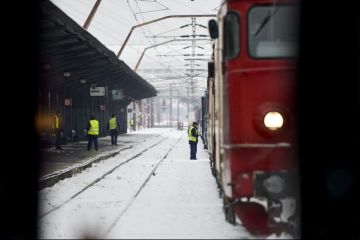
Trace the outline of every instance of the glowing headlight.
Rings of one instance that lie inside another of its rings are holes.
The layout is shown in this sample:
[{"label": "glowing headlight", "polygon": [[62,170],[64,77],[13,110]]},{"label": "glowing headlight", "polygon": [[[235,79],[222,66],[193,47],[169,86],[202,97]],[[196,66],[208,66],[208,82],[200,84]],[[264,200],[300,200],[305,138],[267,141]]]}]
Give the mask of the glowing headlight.
[{"label": "glowing headlight", "polygon": [[284,120],[282,116],[279,112],[269,112],[265,115],[264,120],[264,124],[269,130],[273,130],[274,131],[279,129],[283,126]]},{"label": "glowing headlight", "polygon": [[265,188],[267,192],[275,194],[279,194],[280,193],[284,190],[285,182],[281,177],[276,175],[273,175],[268,178],[264,180],[263,185]]}]

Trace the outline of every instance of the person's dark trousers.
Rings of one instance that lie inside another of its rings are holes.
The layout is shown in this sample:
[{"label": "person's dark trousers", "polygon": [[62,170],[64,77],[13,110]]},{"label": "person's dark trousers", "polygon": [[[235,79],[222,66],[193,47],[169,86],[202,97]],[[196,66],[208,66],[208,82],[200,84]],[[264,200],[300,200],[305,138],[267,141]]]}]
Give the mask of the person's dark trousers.
[{"label": "person's dark trousers", "polygon": [[191,160],[195,160],[196,159],[197,147],[197,142],[191,141],[189,141],[190,147],[190,158]]},{"label": "person's dark trousers", "polygon": [[117,145],[117,141],[118,133],[116,129],[114,130],[110,130],[111,140],[111,144],[113,145]]},{"label": "person's dark trousers", "polygon": [[56,149],[61,149],[61,133],[60,129],[55,129],[55,133],[56,137],[55,143]]},{"label": "person's dark trousers", "polygon": [[94,146],[96,151],[98,151],[98,146],[97,135],[88,135],[88,141],[87,150],[90,150],[92,145],[92,142],[94,142]]}]

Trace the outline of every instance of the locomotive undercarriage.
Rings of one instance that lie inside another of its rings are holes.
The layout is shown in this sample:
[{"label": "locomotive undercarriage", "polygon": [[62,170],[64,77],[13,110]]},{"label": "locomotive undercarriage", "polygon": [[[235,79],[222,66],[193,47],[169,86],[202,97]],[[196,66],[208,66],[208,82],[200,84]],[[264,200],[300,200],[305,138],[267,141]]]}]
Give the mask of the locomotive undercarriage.
[{"label": "locomotive undercarriage", "polygon": [[261,200],[254,198],[242,198],[232,199],[225,196],[223,198],[224,206],[223,208],[226,220],[230,223],[234,225],[236,224],[236,216],[239,218],[243,226],[247,228],[249,232],[255,235],[269,235],[274,233],[279,236],[283,232],[288,233],[295,237],[299,235],[299,223],[298,208],[289,216],[285,216],[288,214],[284,214],[284,205],[294,204],[296,199],[273,199]]},{"label": "locomotive undercarriage", "polygon": [[[259,197],[260,195],[258,190],[257,192],[259,196],[231,198],[225,195],[222,183],[220,178],[221,174],[215,169],[214,162],[210,160],[211,170],[216,180],[219,194],[219,197],[223,199],[223,209],[226,221],[233,225],[237,224],[237,218],[241,223],[251,233],[255,235],[267,235],[274,234],[278,235],[285,232],[295,237],[299,236],[299,217],[298,215],[299,209],[296,205],[296,198],[292,196],[293,192],[289,195],[287,194],[280,197]],[[268,175],[260,172],[255,174],[258,177],[263,175],[266,176]],[[286,177],[286,173],[281,176]],[[279,174],[279,172],[271,172],[275,173]]]}]

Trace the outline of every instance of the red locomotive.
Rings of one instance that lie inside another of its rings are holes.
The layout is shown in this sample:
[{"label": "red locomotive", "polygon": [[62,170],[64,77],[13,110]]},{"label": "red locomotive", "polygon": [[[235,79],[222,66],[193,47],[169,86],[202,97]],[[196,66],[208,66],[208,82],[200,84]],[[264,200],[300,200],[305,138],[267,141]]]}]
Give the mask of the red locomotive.
[{"label": "red locomotive", "polygon": [[205,143],[209,150],[214,174],[222,191],[226,219],[234,224],[237,217],[250,232],[264,235],[285,230],[299,229],[298,176],[296,132],[297,127],[295,103],[298,27],[298,4],[293,1],[247,0],[227,0],[222,3],[217,19],[209,22],[210,37],[215,38],[213,60],[209,65],[208,91],[205,102],[207,106],[203,118],[207,120],[206,127]]}]

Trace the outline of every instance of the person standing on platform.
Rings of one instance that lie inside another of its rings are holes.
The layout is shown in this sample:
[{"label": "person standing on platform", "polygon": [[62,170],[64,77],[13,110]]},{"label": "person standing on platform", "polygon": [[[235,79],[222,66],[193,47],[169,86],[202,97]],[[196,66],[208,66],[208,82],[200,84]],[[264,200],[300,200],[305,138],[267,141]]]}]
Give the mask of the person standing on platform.
[{"label": "person standing on platform", "polygon": [[197,122],[193,122],[191,126],[189,127],[188,132],[188,136],[190,147],[190,160],[196,160],[197,147],[199,131],[198,133],[198,126]]},{"label": "person standing on platform", "polygon": [[112,114],[112,118],[109,121],[107,126],[107,130],[111,131],[110,132],[111,140],[111,144],[117,146],[118,129],[119,130],[120,130],[120,126],[119,125],[116,117],[115,114]]},{"label": "person standing on platform", "polygon": [[57,111],[53,118],[53,129],[55,133],[56,138],[55,143],[56,149],[62,150],[61,143],[61,133],[63,122],[61,115],[62,114],[58,111]]},{"label": "person standing on platform", "polygon": [[130,132],[133,131],[135,131],[135,127],[133,118],[131,118],[130,121]]},{"label": "person standing on platform", "polygon": [[95,119],[95,117],[93,114],[90,118],[90,122],[89,120],[87,127],[88,133],[88,141],[87,150],[89,151],[91,148],[93,142],[94,142],[94,146],[96,151],[98,151],[98,140],[97,140],[99,133],[99,121]]}]

